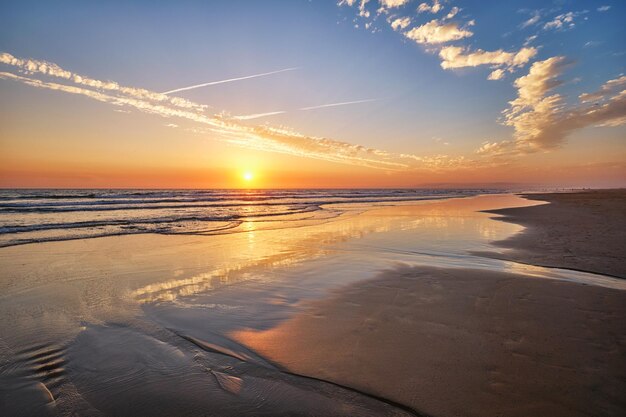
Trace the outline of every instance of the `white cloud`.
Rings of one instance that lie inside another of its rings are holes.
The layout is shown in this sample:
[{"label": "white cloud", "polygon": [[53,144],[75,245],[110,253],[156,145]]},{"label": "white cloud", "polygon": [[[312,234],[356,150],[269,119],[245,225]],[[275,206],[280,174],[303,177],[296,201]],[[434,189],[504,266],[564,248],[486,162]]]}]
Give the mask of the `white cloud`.
[{"label": "white cloud", "polygon": [[418,7],[417,12],[420,13],[429,12],[435,14],[442,10],[444,8],[443,7],[439,0],[433,0],[432,6],[427,3],[421,3]]},{"label": "white cloud", "polygon": [[457,6],[453,7],[452,8],[448,14],[446,15],[444,19],[450,19],[457,15],[460,10]]},{"label": "white cloud", "polygon": [[585,48],[598,46],[599,45],[602,43],[598,41],[588,41],[583,45]]},{"label": "white cloud", "polygon": [[488,79],[489,80],[498,80],[502,79],[505,73],[505,71],[501,69],[496,69],[489,74]]},{"label": "white cloud", "polygon": [[366,8],[366,6],[369,1],[370,0],[361,0],[359,4],[359,16],[366,18],[368,18],[370,17],[370,13]]},{"label": "white cloud", "polygon": [[526,28],[526,27],[534,25],[538,23],[541,17],[540,13],[537,11],[535,11],[532,17],[525,21],[519,26],[522,28]]},{"label": "white cloud", "polygon": [[525,39],[524,46],[527,46],[535,40],[536,40],[538,36],[536,35],[531,35]]},{"label": "white cloud", "polygon": [[404,35],[408,38],[420,44],[436,44],[463,39],[464,38],[470,37],[474,34],[467,29],[461,28],[455,23],[442,23],[437,20],[433,20],[425,24],[407,31]]},{"label": "white cloud", "polygon": [[393,30],[399,30],[404,29],[410,25],[411,23],[411,18],[409,17],[400,17],[402,18],[397,18],[392,21],[390,23]]},{"label": "white cloud", "polygon": [[549,29],[560,30],[570,29],[575,27],[574,19],[578,16],[587,12],[586,10],[582,12],[569,12],[556,16],[553,20],[548,22],[543,26],[544,30],[551,30]]},{"label": "white cloud", "polygon": [[393,8],[395,8],[403,6],[409,2],[409,0],[380,0],[380,2],[381,6],[388,9]]},{"label": "white cloud", "polygon": [[598,6],[597,11],[602,12],[608,11],[608,10],[612,7],[608,5],[604,5],[599,7]]},{"label": "white cloud", "polygon": [[468,67],[474,67],[484,65],[489,65],[496,68],[505,68],[509,70],[519,67],[525,64],[536,55],[537,49],[533,47],[524,47],[516,52],[507,52],[502,50],[490,51],[477,50],[472,52],[467,52],[465,48],[454,46],[449,46],[441,49],[439,55],[442,60],[441,66],[445,69],[450,69]]},{"label": "white cloud", "polygon": [[203,111],[208,107],[177,97],[170,97],[164,94],[155,92],[140,88],[120,86],[117,82],[96,80],[61,68],[56,64],[44,61],[28,59],[23,59],[17,58],[7,53],[0,53],[0,64],[4,64],[18,68],[22,72],[29,74],[37,73],[52,77],[59,78],[70,81],[76,84],[99,90],[107,90],[126,95],[135,98],[145,100],[150,100],[175,106],[186,109],[191,109],[197,111]]}]

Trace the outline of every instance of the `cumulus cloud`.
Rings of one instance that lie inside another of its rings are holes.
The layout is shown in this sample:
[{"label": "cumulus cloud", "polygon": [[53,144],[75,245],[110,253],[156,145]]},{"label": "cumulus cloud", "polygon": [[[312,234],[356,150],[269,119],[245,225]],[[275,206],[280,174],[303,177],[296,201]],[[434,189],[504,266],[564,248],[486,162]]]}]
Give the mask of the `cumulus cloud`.
[{"label": "cumulus cloud", "polygon": [[[469,67],[473,67],[485,65],[489,65],[493,68],[505,68],[509,70],[522,66],[529,62],[537,53],[537,49],[533,47],[524,47],[516,52],[507,52],[503,50],[489,51],[478,50],[469,52],[463,47],[451,46],[441,48],[439,55],[442,60],[441,66],[445,69],[451,69]],[[501,73],[495,73],[494,78]]]},{"label": "cumulus cloud", "polygon": [[501,155],[507,153],[525,153],[555,149],[563,144],[567,136],[573,131],[592,126],[606,126],[611,127],[626,124],[626,77],[622,76],[606,82],[598,91],[580,95],[580,103],[567,106],[562,96],[553,90],[563,83],[559,78],[569,63],[562,55],[533,63],[528,74],[517,79],[514,84],[517,89],[517,96],[503,112],[503,124],[514,128],[513,140],[507,140],[500,142],[486,142],[477,150],[479,154]]},{"label": "cumulus cloud", "polygon": [[410,25],[411,23],[411,18],[409,17],[400,17],[402,18],[397,18],[393,20],[392,20],[390,24],[393,30],[400,30],[404,29]]},{"label": "cumulus cloud", "polygon": [[425,24],[407,31],[404,35],[408,38],[420,44],[439,44],[454,41],[473,36],[472,32],[464,28],[459,27],[456,23],[443,23],[437,20],[432,20]]},{"label": "cumulus cloud", "polygon": [[435,14],[442,10],[444,8],[443,7],[439,0],[434,0],[432,4],[433,5],[431,5],[427,3],[421,3],[418,7],[417,11],[420,13],[429,12]]},{"label": "cumulus cloud", "polygon": [[604,5],[599,7],[598,6],[597,11],[602,12],[608,11],[608,10],[612,7],[608,5]]}]

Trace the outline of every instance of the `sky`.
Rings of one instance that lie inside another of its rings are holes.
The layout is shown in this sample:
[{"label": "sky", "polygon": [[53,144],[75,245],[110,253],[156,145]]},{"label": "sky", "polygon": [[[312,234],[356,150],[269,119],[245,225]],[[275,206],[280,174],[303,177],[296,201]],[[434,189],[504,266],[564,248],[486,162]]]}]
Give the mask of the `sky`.
[{"label": "sky", "polygon": [[622,1],[544,1],[394,0],[184,1],[173,2],[3,1],[0,10],[0,187],[71,188],[246,188],[407,187],[512,184],[570,187],[626,187],[626,3]]}]

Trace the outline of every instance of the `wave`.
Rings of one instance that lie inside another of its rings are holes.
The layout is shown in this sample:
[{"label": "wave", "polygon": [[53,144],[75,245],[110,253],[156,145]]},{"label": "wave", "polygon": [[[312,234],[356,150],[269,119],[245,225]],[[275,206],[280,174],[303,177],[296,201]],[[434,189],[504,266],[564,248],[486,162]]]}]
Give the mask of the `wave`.
[{"label": "wave", "polygon": [[459,197],[498,192],[491,190],[355,189],[340,190],[0,190],[0,247],[35,242],[86,238],[139,233],[160,233],[164,234],[232,232],[242,221],[274,220],[282,222],[307,221],[327,219],[353,209],[362,209],[377,205],[402,204],[418,201]]}]

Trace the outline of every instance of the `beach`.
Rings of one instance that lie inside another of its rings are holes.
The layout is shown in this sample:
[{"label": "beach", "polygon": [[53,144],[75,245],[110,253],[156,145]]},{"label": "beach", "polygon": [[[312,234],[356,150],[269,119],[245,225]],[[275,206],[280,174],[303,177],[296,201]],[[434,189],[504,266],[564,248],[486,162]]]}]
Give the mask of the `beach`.
[{"label": "beach", "polygon": [[[440,196],[412,201],[395,196],[376,203],[351,204],[345,196],[313,211],[302,205],[272,218],[240,217],[235,224],[220,232],[221,219],[213,219],[208,233],[201,222],[181,216],[185,233],[156,233],[153,225],[144,233],[119,231],[97,238],[85,233],[56,233],[53,241],[19,242],[13,235],[5,241],[13,245],[0,248],[0,317],[0,408],[6,415],[69,415],[120,416],[143,415],[213,416],[272,415],[384,416],[425,415],[434,416],[619,415],[625,412],[626,364],[624,357],[626,302],[622,236],[624,191],[565,194]],[[581,229],[562,227],[570,221]],[[586,230],[582,241],[573,234]]]}]

